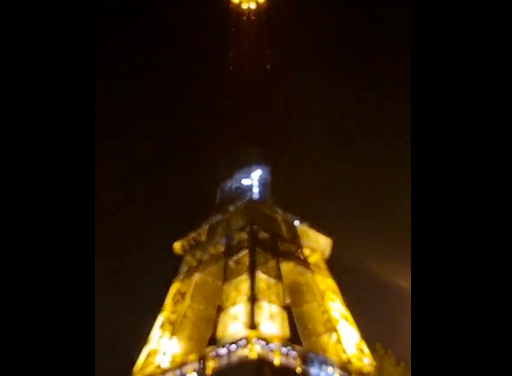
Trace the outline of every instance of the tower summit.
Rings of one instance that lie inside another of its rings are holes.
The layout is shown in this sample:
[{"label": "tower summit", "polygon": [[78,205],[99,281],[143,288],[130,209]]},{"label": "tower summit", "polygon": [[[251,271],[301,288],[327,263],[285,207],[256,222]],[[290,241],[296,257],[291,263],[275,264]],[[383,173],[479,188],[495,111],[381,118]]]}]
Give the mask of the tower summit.
[{"label": "tower summit", "polygon": [[259,200],[266,200],[270,201],[271,197],[270,186],[270,169],[264,165],[259,164],[239,170],[229,179],[220,185],[217,194],[217,205],[224,206],[239,203],[248,199]]},{"label": "tower summit", "polygon": [[173,247],[175,253],[183,257],[182,266],[172,285],[146,345],[143,349],[133,371],[133,376],[194,376],[221,375],[235,368],[234,374],[244,374],[248,367],[257,367],[257,375],[300,374],[315,376],[367,375],[374,371],[374,361],[326,265],[332,249],[332,240],[292,215],[285,213],[270,201],[270,169],[263,164],[240,169],[221,185],[218,192],[219,213],[208,220],[198,229],[176,242]]},{"label": "tower summit", "polygon": [[231,42],[229,54],[229,69],[234,80],[244,85],[259,85],[260,81],[271,68],[270,49],[267,26],[265,16],[265,11],[267,7],[267,0],[231,0]]}]

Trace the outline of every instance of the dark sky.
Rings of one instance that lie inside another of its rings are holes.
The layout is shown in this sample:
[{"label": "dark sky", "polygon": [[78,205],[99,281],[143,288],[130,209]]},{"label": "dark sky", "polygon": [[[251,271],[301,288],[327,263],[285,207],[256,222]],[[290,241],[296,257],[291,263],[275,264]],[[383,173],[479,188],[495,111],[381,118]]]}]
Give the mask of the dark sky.
[{"label": "dark sky", "polygon": [[232,151],[253,146],[260,148],[273,169],[273,195],[281,207],[303,217],[335,239],[330,266],[369,344],[379,342],[392,349],[400,360],[411,361],[411,9],[407,2],[381,0],[341,1],[269,0],[268,27],[270,46],[273,56],[271,73],[246,78],[245,85],[238,85],[227,69],[230,43],[229,9],[225,0],[144,1],[132,2],[108,0],[95,2],[95,371],[97,376],[127,376],[149,332],[179,265],[179,259],[172,254],[172,243],[212,214],[220,161],[230,158]]}]

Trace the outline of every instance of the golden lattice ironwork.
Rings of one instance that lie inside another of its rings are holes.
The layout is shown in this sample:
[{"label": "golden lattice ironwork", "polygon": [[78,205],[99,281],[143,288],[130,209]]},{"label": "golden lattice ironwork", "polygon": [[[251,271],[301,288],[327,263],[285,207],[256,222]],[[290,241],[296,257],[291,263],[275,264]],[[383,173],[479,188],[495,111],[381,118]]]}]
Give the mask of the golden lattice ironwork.
[{"label": "golden lattice ironwork", "polygon": [[[134,376],[181,375],[207,375],[222,367],[241,361],[260,360],[306,373],[318,363],[328,374],[347,375],[371,374],[374,369],[374,360],[356,325],[326,264],[332,249],[332,240],[265,201],[248,199],[229,208],[196,231],[174,244],[174,252],[185,257],[181,269],[173,284],[160,314],[133,371]],[[301,347],[290,344],[290,324],[294,322],[301,339]]]}]

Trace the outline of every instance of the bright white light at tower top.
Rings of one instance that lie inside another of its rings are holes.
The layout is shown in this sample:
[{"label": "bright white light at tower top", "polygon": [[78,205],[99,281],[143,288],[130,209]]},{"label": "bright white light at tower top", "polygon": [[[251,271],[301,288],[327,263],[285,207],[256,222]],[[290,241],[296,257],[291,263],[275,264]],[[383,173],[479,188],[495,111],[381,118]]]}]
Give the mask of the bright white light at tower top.
[{"label": "bright white light at tower top", "polygon": [[259,180],[263,173],[262,169],[257,169],[250,174],[251,178],[244,178],[240,180],[241,184],[245,186],[252,186],[253,199],[259,199],[260,188],[260,184]]},{"label": "bright white light at tower top", "polygon": [[293,224],[296,226],[298,226],[302,223],[298,220],[294,220]]},{"label": "bright white light at tower top", "polygon": [[258,169],[251,173],[252,183],[253,200],[254,199],[259,199],[259,195],[260,191],[259,186],[259,179],[263,172],[261,169]]},{"label": "bright white light at tower top", "polygon": [[263,171],[260,169],[258,169],[252,173],[251,174],[251,178],[253,179],[257,179],[262,175]]}]

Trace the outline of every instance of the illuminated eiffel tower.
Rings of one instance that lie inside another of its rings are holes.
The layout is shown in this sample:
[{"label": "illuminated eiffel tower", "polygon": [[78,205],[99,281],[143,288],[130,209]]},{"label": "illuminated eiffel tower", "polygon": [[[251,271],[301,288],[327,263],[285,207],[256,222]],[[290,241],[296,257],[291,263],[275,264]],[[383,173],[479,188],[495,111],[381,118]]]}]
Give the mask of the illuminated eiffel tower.
[{"label": "illuminated eiffel tower", "polygon": [[326,261],[331,254],[332,240],[314,229],[300,219],[282,211],[272,202],[270,194],[270,171],[265,165],[256,165],[238,171],[220,187],[217,196],[220,212],[198,229],[174,244],[174,252],[183,257],[183,263],[133,371],[133,376],[172,376],[300,374],[315,376],[372,374],[374,367],[374,361],[326,265]]},{"label": "illuminated eiffel tower", "polygon": [[[326,265],[331,252],[332,240],[299,219],[282,211],[272,202],[270,192],[270,171],[265,165],[254,165],[238,171],[220,187],[217,196],[219,213],[198,229],[174,244],[174,252],[183,257],[182,265],[133,371],[134,376],[187,376],[224,375],[263,376],[294,374],[317,376],[365,375],[374,372],[374,361]],[[268,45],[261,22],[267,0],[230,0],[233,11],[233,38],[229,64],[232,81],[249,96],[256,77],[266,77],[270,66]]]}]

